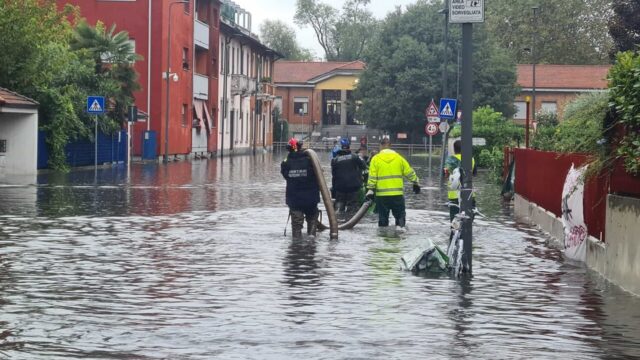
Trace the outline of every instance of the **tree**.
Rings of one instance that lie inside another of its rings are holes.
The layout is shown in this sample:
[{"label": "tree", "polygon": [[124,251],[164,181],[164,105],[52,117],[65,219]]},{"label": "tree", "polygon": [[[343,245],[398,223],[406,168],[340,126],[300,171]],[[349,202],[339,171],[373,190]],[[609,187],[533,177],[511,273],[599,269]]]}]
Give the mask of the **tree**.
[{"label": "tree", "polygon": [[[105,131],[112,130],[118,127],[128,104],[132,101],[132,93],[138,89],[137,76],[131,66],[136,56],[132,56],[128,36],[102,31],[102,46],[97,42],[92,46],[79,45],[78,32],[74,33],[74,28],[69,19],[78,19],[78,8],[67,6],[59,12],[55,0],[8,0],[0,2],[0,34],[4,34],[0,46],[0,85],[39,101],[39,127],[45,132],[49,151],[49,164],[52,169],[67,170],[65,147],[69,141],[80,138],[92,138],[93,120],[85,112],[87,95],[105,94],[113,105],[113,110],[99,122]],[[80,30],[88,33],[98,31],[87,26]]]},{"label": "tree", "polygon": [[613,8],[614,14],[609,22],[609,32],[613,40],[615,45],[612,52],[615,56],[615,52],[633,51],[637,51],[640,44],[640,0],[613,0]]},{"label": "tree", "polygon": [[[441,96],[441,78],[443,62],[442,55],[444,53],[442,15],[438,13],[444,4],[421,2],[411,6],[403,13],[399,10],[388,15],[381,25],[381,31],[365,56],[367,67],[361,76],[356,93],[356,98],[360,100],[359,118],[365,120],[370,127],[392,131],[422,131],[425,117],[424,112],[430,100]],[[516,94],[516,80],[515,63],[505,53],[493,43],[482,26],[477,26],[474,36],[475,50],[474,77],[474,106],[488,105],[509,117],[514,114],[513,101]],[[461,42],[461,27],[452,27],[450,48],[459,49]],[[456,72],[457,51],[449,51],[448,70],[452,75]]]},{"label": "tree", "polygon": [[278,52],[283,55],[286,60],[307,61],[313,60],[313,55],[311,50],[299,47],[296,38],[295,30],[281,20],[266,20],[260,27],[261,38],[265,45]]},{"label": "tree", "polygon": [[86,51],[95,63],[95,74],[101,83],[96,87],[100,88],[98,93],[103,94],[110,99],[112,106],[109,111],[107,118],[112,120],[110,124],[103,122],[103,131],[115,130],[120,124],[126,120],[128,106],[134,104],[134,92],[141,88],[138,81],[138,76],[133,67],[135,62],[143,58],[134,52],[134,48],[126,31],[115,32],[116,25],[114,24],[108,29],[99,21],[94,28],[84,21],[80,21],[74,31],[74,36],[71,42],[71,49],[78,51]]},{"label": "tree", "polygon": [[[611,13],[611,0],[517,0],[492,0],[486,4],[486,24],[494,38],[519,63],[531,63],[533,59],[527,49],[535,48],[536,61],[540,63],[563,64],[603,64],[609,62],[609,52],[612,46],[612,41],[607,31],[607,20]],[[538,7],[537,16],[533,15],[533,5]]]},{"label": "tree", "polygon": [[297,0],[296,7],[295,22],[302,26],[311,26],[316,34],[316,39],[325,52],[326,61],[349,61],[361,59],[364,52],[375,36],[377,28],[377,21],[366,7],[371,0],[347,0],[341,12],[337,9],[318,0]]}]

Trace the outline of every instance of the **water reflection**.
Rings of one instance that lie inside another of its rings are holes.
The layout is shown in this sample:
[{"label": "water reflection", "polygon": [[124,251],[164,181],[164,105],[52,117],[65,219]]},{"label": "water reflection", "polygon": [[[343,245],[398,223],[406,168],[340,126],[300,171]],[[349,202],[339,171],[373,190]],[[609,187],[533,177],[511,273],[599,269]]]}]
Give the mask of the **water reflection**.
[{"label": "water reflection", "polygon": [[[289,359],[312,358],[350,359],[428,357],[437,359],[466,358],[622,359],[640,357],[640,300],[603,281],[598,275],[563,259],[560,252],[548,247],[548,237],[511,219],[511,206],[491,200],[500,190],[478,178],[480,206],[489,219],[477,219],[474,229],[474,279],[461,282],[442,275],[399,272],[399,257],[429,239],[442,245],[448,238],[448,218],[436,176],[423,176],[425,189],[420,196],[408,195],[407,233],[378,231],[376,217],[368,217],[352,231],[341,232],[339,241],[329,241],[327,233],[297,241],[281,236],[288,211],[284,203],[284,182],[279,173],[279,156],[266,154],[253,157],[173,163],[168,165],[135,164],[128,174],[125,168],[100,169],[97,183],[92,170],[77,170],[67,174],[43,173],[33,185],[0,185],[0,358],[22,359],[79,358],[141,359]],[[322,154],[327,173],[329,160]]]}]

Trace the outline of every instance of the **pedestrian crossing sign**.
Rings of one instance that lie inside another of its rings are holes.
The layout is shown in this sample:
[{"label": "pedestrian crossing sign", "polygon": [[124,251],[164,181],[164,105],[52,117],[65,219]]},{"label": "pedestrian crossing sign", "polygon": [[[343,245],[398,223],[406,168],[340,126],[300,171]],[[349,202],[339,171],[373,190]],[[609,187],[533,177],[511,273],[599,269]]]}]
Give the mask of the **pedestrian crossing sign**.
[{"label": "pedestrian crossing sign", "polygon": [[440,111],[439,111],[441,119],[452,120],[456,119],[456,114],[457,100],[455,99],[448,99],[444,98],[440,100]]},{"label": "pedestrian crossing sign", "polygon": [[90,114],[103,114],[105,111],[105,98],[102,96],[88,96],[87,99],[87,112]]}]

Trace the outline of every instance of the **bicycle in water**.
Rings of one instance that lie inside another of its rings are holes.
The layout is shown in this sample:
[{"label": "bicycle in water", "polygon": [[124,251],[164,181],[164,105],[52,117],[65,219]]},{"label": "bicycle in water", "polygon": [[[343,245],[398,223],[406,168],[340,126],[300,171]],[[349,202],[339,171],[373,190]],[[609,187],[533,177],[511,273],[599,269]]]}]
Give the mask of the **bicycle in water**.
[{"label": "bicycle in water", "polygon": [[[462,210],[454,216],[451,222],[451,232],[449,244],[447,250],[447,256],[449,260],[449,271],[456,277],[460,277],[465,268],[463,263],[464,251],[464,240],[462,236],[462,229],[465,221],[473,222],[476,215],[484,216],[474,207],[468,216],[464,210]],[[452,207],[456,207],[460,209],[460,205],[449,201],[446,206]]]}]

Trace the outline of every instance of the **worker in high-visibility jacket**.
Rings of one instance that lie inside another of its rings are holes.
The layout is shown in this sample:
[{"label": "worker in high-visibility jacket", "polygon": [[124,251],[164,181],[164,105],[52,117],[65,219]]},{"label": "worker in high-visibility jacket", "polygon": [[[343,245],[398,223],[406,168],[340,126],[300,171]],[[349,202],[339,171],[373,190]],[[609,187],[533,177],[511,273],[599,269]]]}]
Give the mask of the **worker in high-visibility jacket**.
[{"label": "worker in high-visibility jacket", "polygon": [[390,149],[391,144],[388,138],[383,138],[380,145],[381,151],[371,159],[369,170],[369,176],[367,184],[368,191],[366,195],[367,200],[375,197],[376,205],[379,217],[378,224],[381,228],[389,225],[389,212],[391,211],[395,219],[395,223],[397,227],[404,228],[406,221],[406,213],[404,195],[404,180],[405,178],[413,183],[413,189],[414,193],[419,194],[420,190],[419,180],[415,172],[404,158],[396,152]]},{"label": "worker in high-visibility jacket", "polygon": [[[450,222],[460,211],[460,205],[459,201],[461,186],[463,181],[461,177],[462,174],[460,170],[462,166],[461,144],[461,140],[456,140],[453,145],[454,150],[454,154],[448,157],[445,162],[443,171],[448,180],[448,194],[450,217]],[[473,175],[477,175],[477,170],[475,161],[472,157],[472,171]],[[472,202],[472,206],[475,207],[475,195],[473,195]]]}]

